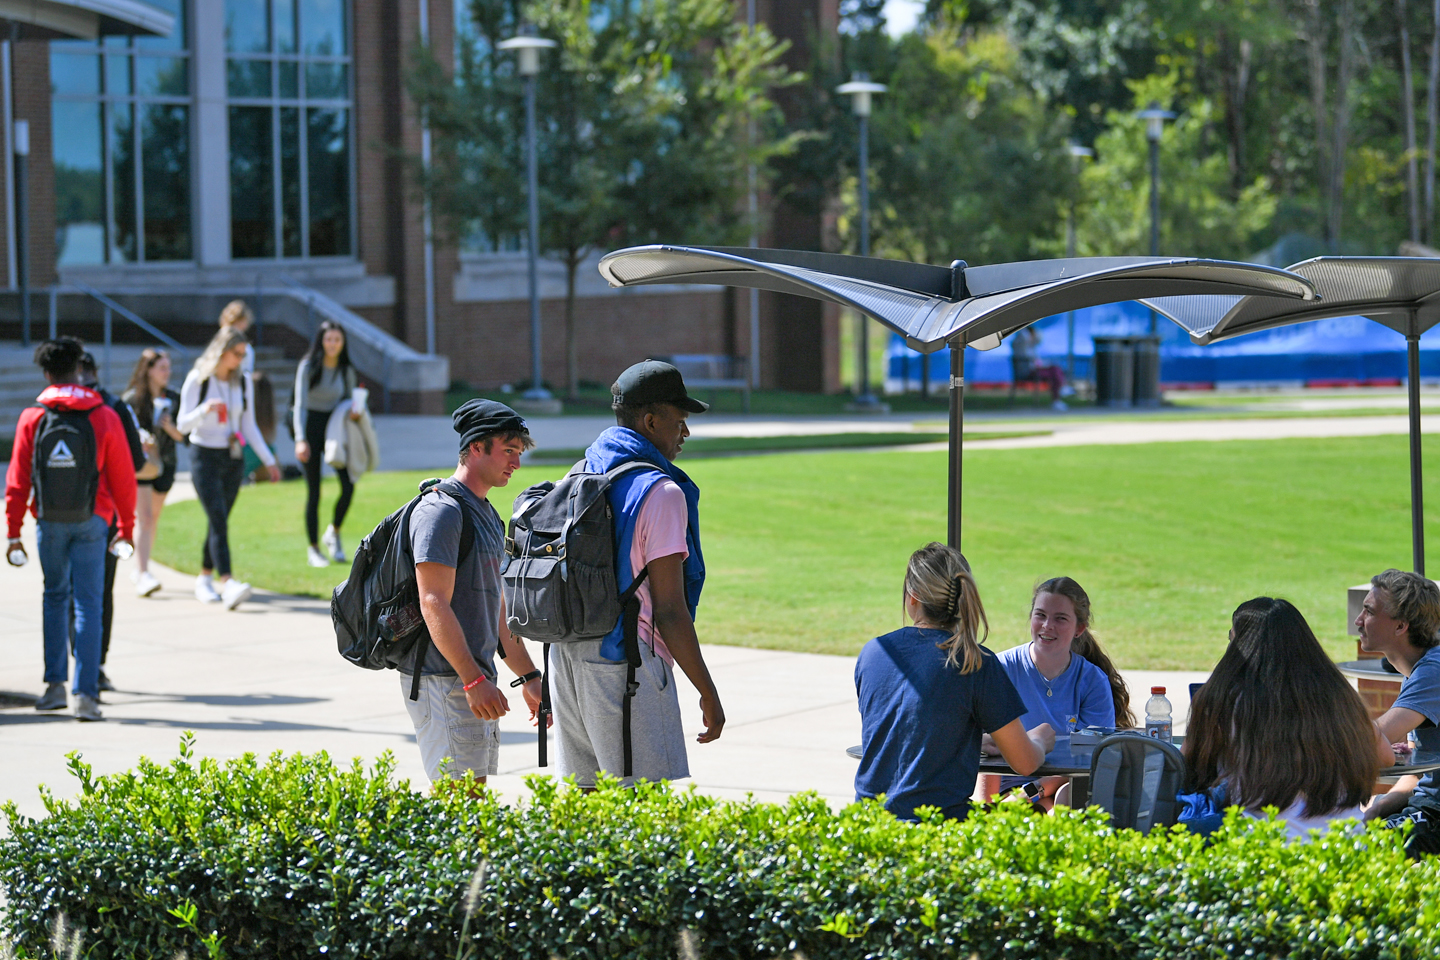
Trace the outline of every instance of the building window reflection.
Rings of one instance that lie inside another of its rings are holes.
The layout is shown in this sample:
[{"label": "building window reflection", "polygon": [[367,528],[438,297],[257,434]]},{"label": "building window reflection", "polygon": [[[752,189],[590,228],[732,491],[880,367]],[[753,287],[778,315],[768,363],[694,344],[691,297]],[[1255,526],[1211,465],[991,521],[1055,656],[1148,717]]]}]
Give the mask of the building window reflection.
[{"label": "building window reflection", "polygon": [[190,60],[183,0],[148,0],[176,15],[176,29],[170,37],[107,37],[103,42],[53,41],[50,59],[56,212],[57,261],[61,265],[186,260],[192,257],[190,154]]},{"label": "building window reflection", "polygon": [[352,249],[352,107],[348,9],[345,0],[225,0],[231,199],[231,255],[235,258],[289,258],[351,255]]}]

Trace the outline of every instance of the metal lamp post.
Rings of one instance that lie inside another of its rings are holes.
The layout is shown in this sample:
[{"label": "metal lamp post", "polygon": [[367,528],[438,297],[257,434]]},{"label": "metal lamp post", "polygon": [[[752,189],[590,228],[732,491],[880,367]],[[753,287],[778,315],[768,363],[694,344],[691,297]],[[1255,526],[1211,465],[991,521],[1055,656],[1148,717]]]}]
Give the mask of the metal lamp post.
[{"label": "metal lamp post", "polygon": [[556,47],[556,41],[528,35],[522,35],[500,42],[498,49],[517,51],[518,71],[525,81],[525,102],[527,158],[528,230],[527,248],[532,360],[532,386],[521,395],[528,400],[547,401],[552,399],[551,394],[542,386],[542,348],[537,266],[539,225],[537,147],[535,108],[535,77],[540,70],[539,55],[541,50]]},{"label": "metal lamp post", "polygon": [[[852,80],[838,87],[836,92],[852,97],[852,108],[859,124],[860,256],[869,257],[868,119],[871,113],[873,95],[887,91],[886,85],[870,82],[868,74],[857,72],[852,74]],[[868,321],[863,314],[857,317],[858,362],[855,406],[859,409],[877,409],[880,405],[870,389],[868,344]]]},{"label": "metal lamp post", "polygon": [[21,328],[21,344],[28,347],[30,343],[31,309],[29,289],[29,230],[28,161],[30,150],[30,133],[28,120],[14,120],[12,131],[12,139],[14,159],[15,217],[16,250],[15,257],[20,298]]},{"label": "metal lamp post", "polygon": [[[1067,312],[1067,359],[1066,376],[1067,382],[1074,382],[1075,311]],[[1072,188],[1067,221],[1067,258],[1072,259],[1076,258],[1076,204],[1074,191]],[[1073,172],[1078,176],[1078,166],[1087,158],[1093,157],[1094,153],[1093,149],[1085,147],[1074,141],[1070,141],[1067,146],[1067,151],[1072,160],[1072,165],[1076,168]]]}]

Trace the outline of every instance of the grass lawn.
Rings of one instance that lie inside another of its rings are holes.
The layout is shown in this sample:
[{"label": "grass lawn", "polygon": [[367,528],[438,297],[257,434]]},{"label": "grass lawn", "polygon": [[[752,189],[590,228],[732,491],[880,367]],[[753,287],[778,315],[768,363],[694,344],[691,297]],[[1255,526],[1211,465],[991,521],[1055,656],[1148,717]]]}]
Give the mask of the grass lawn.
[{"label": "grass lawn", "polygon": [[[1077,578],[1092,595],[1097,633],[1122,666],[1157,669],[1206,669],[1224,647],[1229,613],[1240,601],[1262,594],[1285,596],[1300,606],[1333,657],[1350,659],[1355,646],[1345,633],[1345,589],[1388,567],[1409,565],[1407,439],[1398,437],[975,450],[966,455],[965,544],[989,612],[995,650],[1024,640],[1030,590],[1039,579],[1064,574]],[[870,637],[900,624],[900,585],[909,552],[944,533],[945,457],[944,452],[832,453],[700,460],[686,466],[702,488],[702,526],[710,577],[698,619],[702,640],[851,655]],[[304,565],[302,483],[245,488],[231,521],[238,574],[271,589],[324,596],[344,576],[341,567],[314,570]],[[413,491],[422,474],[379,474],[361,480],[347,531],[350,544]],[[159,560],[190,572],[196,568],[204,518],[191,501],[166,509],[156,553]],[[505,517],[513,490],[563,472],[563,467],[527,467],[494,500]],[[1440,504],[1440,490],[1432,485],[1428,502]]]}]

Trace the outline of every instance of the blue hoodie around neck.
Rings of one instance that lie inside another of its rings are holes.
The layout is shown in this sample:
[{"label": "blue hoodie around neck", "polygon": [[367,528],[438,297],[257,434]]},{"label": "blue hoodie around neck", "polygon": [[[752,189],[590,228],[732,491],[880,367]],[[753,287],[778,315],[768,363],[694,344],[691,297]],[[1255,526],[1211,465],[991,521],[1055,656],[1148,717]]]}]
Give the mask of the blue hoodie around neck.
[{"label": "blue hoodie around neck", "polygon": [[[668,478],[678,485],[685,497],[688,517],[686,539],[688,553],[683,566],[687,606],[693,621],[705,579],[705,570],[698,529],[698,486],[681,470],[670,461],[646,438],[632,429],[616,426],[605,429],[586,451],[586,465],[591,472],[605,472],[630,461],[643,461],[654,466],[655,470],[636,470],[622,476],[608,488],[607,494],[615,515],[618,551],[617,582],[622,591],[628,588],[639,571],[631,570],[629,562],[638,516],[645,497],[656,483]],[[625,660],[622,622],[618,624],[601,642],[600,655],[609,660]]]}]

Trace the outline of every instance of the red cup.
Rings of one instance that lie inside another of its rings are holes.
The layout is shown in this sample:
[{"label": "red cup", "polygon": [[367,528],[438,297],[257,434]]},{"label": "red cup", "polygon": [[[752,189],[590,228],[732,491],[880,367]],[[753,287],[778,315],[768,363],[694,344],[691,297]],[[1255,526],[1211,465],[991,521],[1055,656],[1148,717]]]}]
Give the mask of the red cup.
[{"label": "red cup", "polygon": [[218,408],[218,420],[220,424],[226,424],[228,421],[228,406],[222,403]]}]

